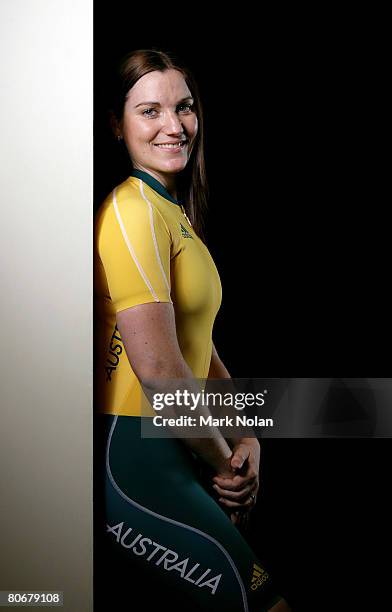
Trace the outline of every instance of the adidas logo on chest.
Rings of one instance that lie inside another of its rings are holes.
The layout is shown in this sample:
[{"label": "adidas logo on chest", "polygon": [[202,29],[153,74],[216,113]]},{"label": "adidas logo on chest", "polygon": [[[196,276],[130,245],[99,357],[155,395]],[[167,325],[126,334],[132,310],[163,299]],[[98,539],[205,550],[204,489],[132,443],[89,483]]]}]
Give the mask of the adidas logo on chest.
[{"label": "adidas logo on chest", "polygon": [[189,232],[186,228],[182,223],[180,223],[181,233],[183,238],[188,238],[193,239],[192,235]]}]

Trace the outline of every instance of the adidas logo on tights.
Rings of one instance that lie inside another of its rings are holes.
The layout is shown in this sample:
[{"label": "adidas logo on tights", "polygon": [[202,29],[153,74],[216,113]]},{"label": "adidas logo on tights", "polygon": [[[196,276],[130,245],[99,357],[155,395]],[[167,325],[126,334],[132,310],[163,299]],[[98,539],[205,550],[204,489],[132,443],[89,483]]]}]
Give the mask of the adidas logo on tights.
[{"label": "adidas logo on tights", "polygon": [[251,590],[255,590],[261,586],[264,582],[266,582],[269,576],[268,573],[259,566],[257,564],[253,564],[253,574],[251,584]]}]

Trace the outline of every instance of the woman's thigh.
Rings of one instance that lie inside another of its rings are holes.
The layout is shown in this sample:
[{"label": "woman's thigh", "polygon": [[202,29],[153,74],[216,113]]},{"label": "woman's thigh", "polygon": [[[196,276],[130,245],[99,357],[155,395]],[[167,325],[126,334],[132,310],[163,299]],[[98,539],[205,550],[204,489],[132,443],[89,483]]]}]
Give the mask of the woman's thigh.
[{"label": "woman's thigh", "polygon": [[232,612],[269,610],[278,600],[270,576],[226,514],[201,485],[198,475],[198,464],[183,444],[174,439],[147,439],[140,436],[140,417],[115,417],[101,414],[105,457],[102,484],[102,522],[100,526],[104,544],[106,563],[111,565],[111,581],[117,584],[116,593],[130,603],[136,596],[159,601],[166,598],[172,610],[183,609],[185,599],[188,611],[213,609],[218,611]]}]

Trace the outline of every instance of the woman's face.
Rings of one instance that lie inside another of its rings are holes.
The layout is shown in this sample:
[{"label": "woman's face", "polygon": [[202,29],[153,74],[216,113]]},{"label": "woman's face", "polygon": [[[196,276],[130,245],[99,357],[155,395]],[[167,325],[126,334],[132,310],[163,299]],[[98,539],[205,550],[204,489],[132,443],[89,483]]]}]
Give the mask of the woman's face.
[{"label": "woman's face", "polygon": [[193,108],[193,98],[183,76],[178,70],[168,69],[164,71],[154,71],[145,75],[138,80],[128,93],[124,109],[123,119],[120,125],[120,130],[135,168],[148,171],[158,178],[164,179],[165,175],[177,173],[184,169],[188,161],[198,131],[198,121]]}]

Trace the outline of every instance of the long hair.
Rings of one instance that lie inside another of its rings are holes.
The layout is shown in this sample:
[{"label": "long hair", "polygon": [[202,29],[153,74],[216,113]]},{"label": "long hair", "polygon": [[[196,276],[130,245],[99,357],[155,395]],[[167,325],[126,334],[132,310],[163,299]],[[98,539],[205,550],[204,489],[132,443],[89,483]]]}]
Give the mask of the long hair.
[{"label": "long hair", "polygon": [[204,151],[204,131],[203,112],[197,83],[188,68],[172,53],[152,48],[132,51],[124,56],[116,65],[112,75],[112,81],[110,88],[109,112],[113,112],[118,122],[122,120],[127,93],[141,77],[153,71],[163,71],[169,69],[175,69],[182,74],[194,100],[194,108],[198,121],[198,131],[190,157],[186,166],[177,176],[177,190],[178,198],[182,203],[195,231],[204,240],[203,223],[203,217],[207,207],[208,193],[208,186],[206,174]]}]

